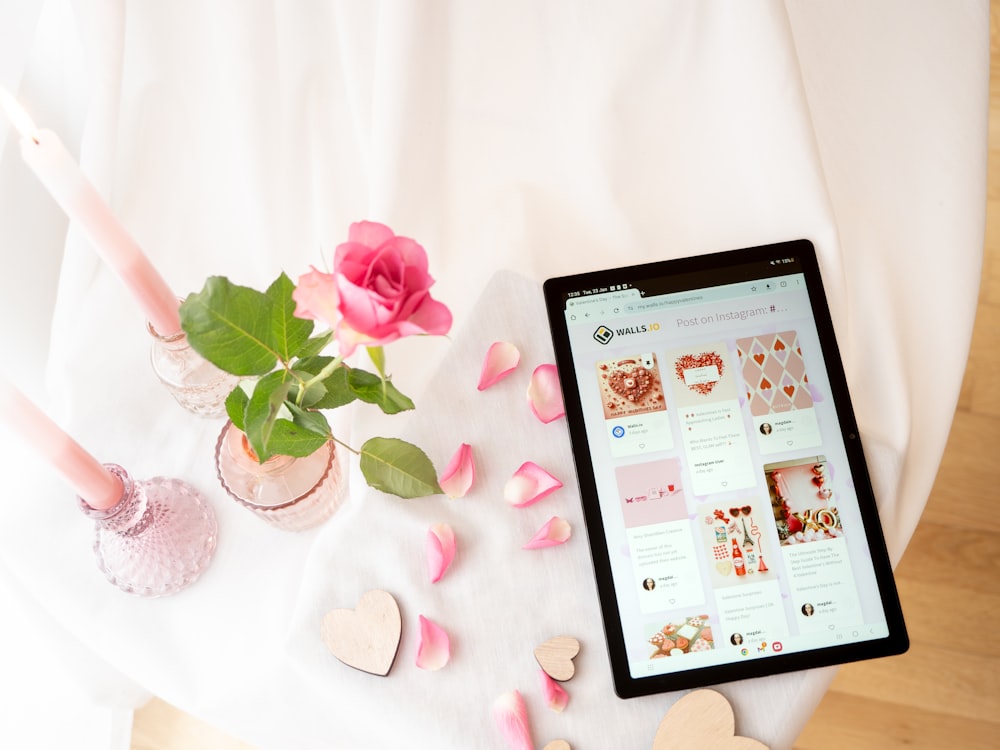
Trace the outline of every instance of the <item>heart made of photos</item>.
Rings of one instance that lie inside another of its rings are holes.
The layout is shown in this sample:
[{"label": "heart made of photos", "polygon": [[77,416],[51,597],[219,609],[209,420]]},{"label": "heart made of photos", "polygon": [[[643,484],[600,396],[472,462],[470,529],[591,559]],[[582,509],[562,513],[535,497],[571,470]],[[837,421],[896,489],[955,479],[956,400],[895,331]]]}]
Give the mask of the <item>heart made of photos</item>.
[{"label": "heart made of photos", "polygon": [[735,735],[735,721],[733,711],[727,699],[718,692],[711,690],[697,690],[684,696],[675,703],[662,720],[654,738],[652,750],[769,750],[765,744],[751,738]]}]

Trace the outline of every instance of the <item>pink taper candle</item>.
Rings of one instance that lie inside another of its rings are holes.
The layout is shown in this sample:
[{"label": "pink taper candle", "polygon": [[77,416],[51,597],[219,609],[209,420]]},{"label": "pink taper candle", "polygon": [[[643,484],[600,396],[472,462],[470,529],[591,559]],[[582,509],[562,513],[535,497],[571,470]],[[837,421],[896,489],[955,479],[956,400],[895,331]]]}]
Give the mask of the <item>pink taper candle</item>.
[{"label": "pink taper candle", "polygon": [[131,291],[156,331],[163,336],[170,336],[181,331],[178,310],[179,304],[177,298],[131,236],[114,216],[109,207],[83,173],[55,133],[48,130],[39,130],[29,116],[6,90],[0,88],[0,105],[22,137],[20,144],[22,157],[71,220],[79,224],[99,254]]},{"label": "pink taper candle", "polygon": [[12,432],[22,438],[44,458],[50,462],[55,470],[69,483],[83,500],[93,508],[100,510],[111,508],[119,502],[123,493],[121,481],[66,433],[4,377],[0,374],[0,421],[5,422]]}]

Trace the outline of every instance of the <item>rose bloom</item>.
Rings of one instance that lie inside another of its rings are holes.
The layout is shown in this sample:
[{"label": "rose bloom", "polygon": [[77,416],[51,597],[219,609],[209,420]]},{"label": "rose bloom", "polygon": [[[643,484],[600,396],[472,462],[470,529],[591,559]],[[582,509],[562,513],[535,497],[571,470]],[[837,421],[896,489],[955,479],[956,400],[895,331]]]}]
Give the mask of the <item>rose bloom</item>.
[{"label": "rose bloom", "polygon": [[350,225],[348,241],[336,247],[333,274],[327,274],[313,269],[301,277],[293,294],[297,317],[321,321],[335,331],[342,356],[349,356],[357,346],[380,346],[405,336],[417,334],[446,334],[451,327],[452,317],[446,305],[431,298],[429,291],[435,280],[429,275],[425,249],[412,239],[395,235],[390,228],[380,223],[364,221]]}]

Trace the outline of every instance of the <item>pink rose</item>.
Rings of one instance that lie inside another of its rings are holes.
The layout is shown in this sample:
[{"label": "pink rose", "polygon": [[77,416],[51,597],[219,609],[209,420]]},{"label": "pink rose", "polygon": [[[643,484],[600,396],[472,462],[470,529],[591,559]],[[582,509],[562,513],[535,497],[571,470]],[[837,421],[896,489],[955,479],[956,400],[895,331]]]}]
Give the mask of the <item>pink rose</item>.
[{"label": "pink rose", "polygon": [[428,263],[425,250],[412,239],[397,236],[385,225],[368,221],[351,224],[348,241],[335,248],[334,273],[328,274],[313,269],[299,279],[293,298],[297,304],[295,313],[297,317],[321,321],[334,328],[342,356],[349,356],[358,345],[380,346],[405,336],[417,334],[446,334],[451,327],[452,317],[447,306],[431,298],[429,291],[435,280],[428,274]]}]

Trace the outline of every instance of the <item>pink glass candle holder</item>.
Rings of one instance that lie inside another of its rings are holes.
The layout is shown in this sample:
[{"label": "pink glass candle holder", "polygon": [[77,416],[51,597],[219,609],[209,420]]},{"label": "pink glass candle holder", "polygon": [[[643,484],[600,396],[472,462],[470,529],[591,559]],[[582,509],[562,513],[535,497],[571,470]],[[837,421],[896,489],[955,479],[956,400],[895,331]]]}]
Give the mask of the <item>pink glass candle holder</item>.
[{"label": "pink glass candle holder", "polygon": [[116,464],[104,464],[105,468],[119,477],[123,487],[122,497],[117,504],[106,510],[94,509],[81,498],[78,502],[85,515],[95,521],[94,550],[98,566],[111,583],[130,594],[153,598],[175,593],[192,584],[209,564],[217,544],[217,523],[214,512],[197,490],[181,480],[162,477],[141,481],[133,480],[126,470]]},{"label": "pink glass candle holder", "polygon": [[225,372],[206,360],[190,346],[183,331],[167,336],[160,335],[151,324],[146,324],[153,339],[151,351],[151,361],[154,372],[179,404],[192,413],[206,417],[219,417],[225,414],[225,400],[239,380],[238,376]]},{"label": "pink glass candle holder", "polygon": [[301,531],[314,527],[330,518],[340,505],[345,490],[334,444],[331,440],[307,457],[274,456],[261,465],[248,445],[245,434],[228,421],[219,437],[216,448],[216,465],[219,479],[223,487],[232,498],[275,527],[291,531]]}]

